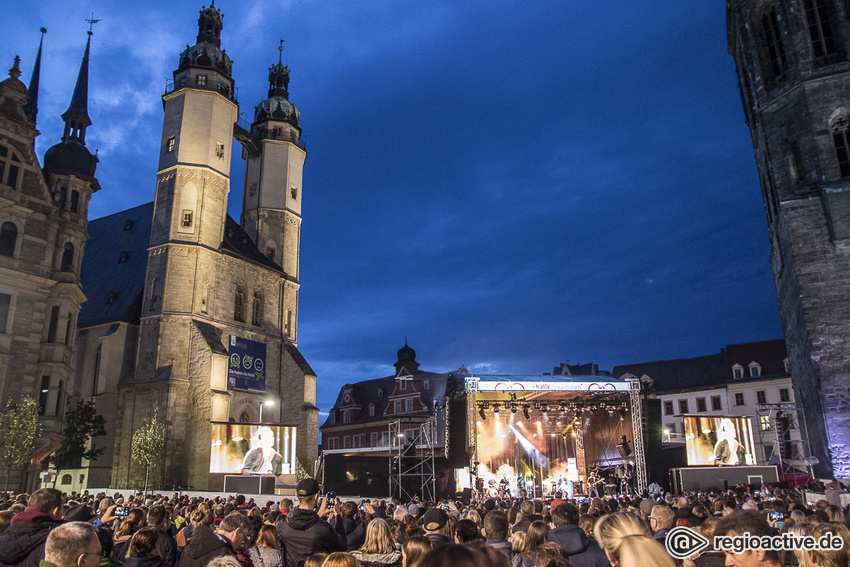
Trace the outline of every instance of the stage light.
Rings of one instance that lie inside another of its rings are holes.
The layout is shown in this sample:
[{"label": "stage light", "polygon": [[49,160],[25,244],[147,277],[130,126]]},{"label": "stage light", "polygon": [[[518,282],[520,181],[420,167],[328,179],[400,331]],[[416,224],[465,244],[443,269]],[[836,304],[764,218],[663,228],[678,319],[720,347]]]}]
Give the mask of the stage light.
[{"label": "stage light", "polygon": [[480,403],[480,407],[483,409],[489,409],[490,405],[488,401],[484,401]]},{"label": "stage light", "polygon": [[622,421],[624,420],[625,416],[625,412],[624,410],[620,410],[619,413],[619,420]]},{"label": "stage light", "polygon": [[483,407],[479,409],[479,414],[481,418],[482,421],[486,420],[486,414],[484,409]]},{"label": "stage light", "polygon": [[574,430],[571,434],[573,438],[577,437],[577,434]]},{"label": "stage light", "polygon": [[513,414],[517,413],[517,408],[516,404],[511,404],[511,411]]},{"label": "stage light", "polygon": [[544,414],[548,412],[548,407],[546,405],[542,405],[541,410]]},{"label": "stage light", "polygon": [[532,403],[534,404],[533,405],[534,409],[540,409],[541,407],[541,403],[536,401]]},{"label": "stage light", "polygon": [[528,405],[523,408],[523,415],[526,420],[530,420],[530,417]]},{"label": "stage light", "polygon": [[549,436],[553,438],[557,436],[556,435],[555,433],[551,433],[553,434],[549,434],[551,435]]},{"label": "stage light", "polygon": [[498,405],[496,405],[494,404],[493,410],[495,414],[498,414],[500,410]]}]

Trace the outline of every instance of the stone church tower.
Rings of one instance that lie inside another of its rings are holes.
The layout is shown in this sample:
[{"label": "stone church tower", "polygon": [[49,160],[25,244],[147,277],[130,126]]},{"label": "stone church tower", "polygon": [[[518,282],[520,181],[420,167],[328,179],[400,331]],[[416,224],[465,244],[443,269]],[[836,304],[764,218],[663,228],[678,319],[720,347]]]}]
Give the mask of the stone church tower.
[{"label": "stone church tower", "polygon": [[[154,412],[167,426],[166,452],[158,480],[162,485],[221,490],[222,476],[210,475],[210,422],[259,422],[262,403],[274,403],[262,411],[263,422],[297,426],[297,456],[308,471],[317,455],[318,410],[315,406],[315,375],[296,347],[301,172],[306,154],[300,142],[297,110],[287,99],[288,69],[280,63],[272,67],[270,95],[259,106],[250,131],[236,125],[238,111],[230,58],[221,47],[223,15],[213,4],[200,12],[197,42],[181,53],[172,88],[163,96],[164,118],[140,319],[138,352],[133,373],[122,378],[118,396],[117,432],[111,486],[134,485],[142,473],[130,457],[132,432]],[[228,380],[229,347],[237,337],[265,347],[264,389],[246,389]],[[243,228],[227,215],[232,139],[242,142],[247,160]]]},{"label": "stone church tower", "polygon": [[850,478],[850,260],[850,4],[837,0],[727,0],[728,50],[735,59],[746,120],[751,132],[772,246],[771,261],[797,399],[804,406],[812,454],[819,459],[818,475]]}]

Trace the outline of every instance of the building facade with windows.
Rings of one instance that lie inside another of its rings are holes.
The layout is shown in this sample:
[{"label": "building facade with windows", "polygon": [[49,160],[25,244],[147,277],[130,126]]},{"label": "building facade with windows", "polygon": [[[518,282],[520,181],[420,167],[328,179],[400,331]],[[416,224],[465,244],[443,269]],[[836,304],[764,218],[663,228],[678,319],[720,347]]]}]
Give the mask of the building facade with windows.
[{"label": "building facade with windows", "polygon": [[100,187],[94,175],[98,159],[85,146],[86,129],[92,124],[87,111],[89,38],[69,107],[62,116],[65,126],[61,141],[47,150],[41,166],[35,150],[39,73],[41,50],[40,45],[28,88],[20,79],[20,60],[16,56],[8,77],[0,85],[0,407],[28,396],[37,400],[42,423],[42,435],[37,444],[37,452],[28,471],[13,471],[9,486],[34,487],[41,461],[57,448],[68,398],[76,389],[76,322],[85,298],[80,279],[83,252],[87,239],[87,212],[90,199]]},{"label": "building facade with windows", "polygon": [[368,494],[371,486],[378,488],[377,494],[387,494],[392,459],[403,453],[433,451],[438,456],[444,453],[444,431],[438,421],[438,406],[443,406],[448,375],[420,370],[414,351],[406,343],[398,352],[394,375],[349,383],[341,388],[337,399],[321,429],[325,485],[340,490],[354,490],[360,494]]},{"label": "building facade with windows", "polygon": [[[20,83],[17,60],[0,98],[0,197],[5,205],[0,212],[0,318],[0,398],[11,396],[10,378],[41,399],[47,433],[60,430],[68,398],[92,398],[107,421],[108,436],[95,442],[107,450],[98,460],[71,472],[73,487],[140,487],[145,471],[131,458],[132,433],[147,419],[155,416],[166,425],[165,452],[153,475],[160,486],[221,490],[224,476],[210,474],[211,422],[259,422],[263,403],[262,422],[295,427],[298,463],[310,471],[318,453],[318,410],[315,406],[316,376],[297,348],[302,171],[306,156],[297,109],[289,100],[289,70],[280,57],[268,70],[269,96],[255,105],[253,122],[237,124],[238,108],[231,60],[221,46],[223,15],[214,5],[200,10],[196,43],[179,53],[174,78],[163,96],[164,118],[153,202],[86,223],[89,196],[100,187],[93,176],[97,159],[85,149],[85,129],[91,123],[85,111],[88,45],[61,143],[47,151],[41,168],[32,146],[35,137],[34,90]],[[233,139],[241,143],[246,164],[242,215],[239,223],[227,214]],[[231,368],[235,344],[248,344],[266,354],[251,369],[252,383],[235,378]],[[48,455],[57,444],[45,441],[38,458]],[[90,234],[84,262],[81,250]]]},{"label": "building facade with windows", "polygon": [[850,350],[850,242],[850,103],[846,94],[850,74],[850,4],[842,0],[728,0],[727,5],[728,50],[735,60],[746,123],[750,130],[761,185],[772,251],[770,258],[797,399],[805,407],[812,452],[819,460],[818,475],[850,478]]},{"label": "building facade with windows", "polygon": [[805,427],[801,428],[799,412],[789,409],[796,401],[788,359],[783,339],[750,343],[728,345],[717,354],[700,357],[615,366],[612,373],[616,378],[639,378],[650,398],[661,400],[661,423],[650,429],[648,435],[661,435],[662,445],[669,447],[685,444],[684,415],[727,416],[746,416],[751,419],[756,447],[757,465],[778,464],[777,459],[780,455],[785,463],[801,470],[807,470],[804,461],[806,455]]}]

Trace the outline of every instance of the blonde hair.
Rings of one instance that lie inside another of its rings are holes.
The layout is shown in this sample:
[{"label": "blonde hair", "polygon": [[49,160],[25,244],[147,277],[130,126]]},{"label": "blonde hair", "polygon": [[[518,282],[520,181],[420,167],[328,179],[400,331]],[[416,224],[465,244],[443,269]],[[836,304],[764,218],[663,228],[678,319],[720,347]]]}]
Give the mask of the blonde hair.
[{"label": "blonde hair", "polygon": [[636,567],[649,564],[661,567],[675,567],[675,563],[659,542],[652,539],[644,522],[636,515],[629,512],[619,512],[604,516],[597,522],[593,532],[599,545],[609,554],[612,563],[618,564],[622,567]]},{"label": "blonde hair", "polygon": [[328,555],[324,562],[322,563],[322,567],[361,567],[361,562],[348,552],[335,552]]},{"label": "blonde hair", "polygon": [[527,547],[527,536],[526,532],[519,531],[514,533],[510,536],[509,541],[511,545],[512,550],[514,553],[521,554],[525,552]]},{"label": "blonde hair", "polygon": [[844,524],[834,523],[822,523],[812,527],[808,534],[812,536],[817,540],[828,534],[832,534],[833,537],[839,537],[844,541],[841,550],[821,550],[809,552],[813,564],[822,567],[846,567],[850,566],[850,531]]},{"label": "blonde hair", "polygon": [[382,554],[391,553],[396,550],[389,525],[384,519],[377,518],[370,521],[366,529],[365,540],[359,551],[365,554]]}]

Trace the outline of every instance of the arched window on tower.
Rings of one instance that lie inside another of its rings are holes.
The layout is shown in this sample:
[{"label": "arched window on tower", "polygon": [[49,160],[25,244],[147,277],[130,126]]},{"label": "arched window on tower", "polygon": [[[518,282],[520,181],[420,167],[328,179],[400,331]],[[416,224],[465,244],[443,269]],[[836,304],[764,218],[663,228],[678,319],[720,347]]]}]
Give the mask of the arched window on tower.
[{"label": "arched window on tower", "polygon": [[15,252],[17,237],[17,227],[14,223],[6,222],[0,226],[0,255],[13,257]]},{"label": "arched window on tower", "polygon": [[244,322],[244,293],[241,286],[237,286],[234,297],[234,319],[238,321]]},{"label": "arched window on tower", "polygon": [[72,272],[74,268],[74,248],[73,244],[69,242],[65,244],[61,261],[60,270],[64,272]]},{"label": "arched window on tower", "polygon": [[261,326],[261,298],[259,292],[255,292],[253,297],[252,312],[252,324],[256,326]]},{"label": "arched window on tower", "polygon": [[821,65],[834,62],[837,54],[837,48],[832,28],[830,8],[827,0],[803,0],[815,63]]},{"label": "arched window on tower", "polygon": [[848,131],[850,128],[850,121],[846,112],[842,112],[833,117],[830,124],[835,149],[841,177],[845,177],[850,176],[850,137],[848,137]]}]

